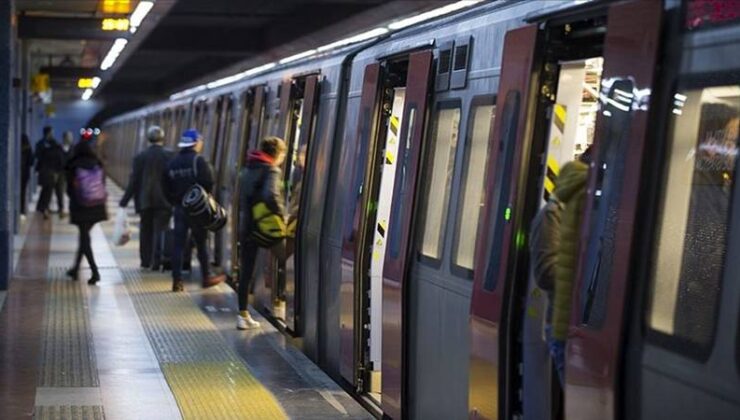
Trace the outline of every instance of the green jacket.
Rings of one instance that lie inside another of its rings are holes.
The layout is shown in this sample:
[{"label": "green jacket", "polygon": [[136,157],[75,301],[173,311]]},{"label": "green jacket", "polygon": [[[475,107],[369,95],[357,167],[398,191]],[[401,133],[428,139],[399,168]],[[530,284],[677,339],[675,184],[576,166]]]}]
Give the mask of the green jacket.
[{"label": "green jacket", "polygon": [[553,337],[560,340],[566,340],[571,313],[573,288],[578,254],[578,243],[580,235],[588,172],[588,165],[578,161],[573,161],[563,166],[556,181],[553,193],[563,204],[560,228],[560,242],[555,265],[555,288],[552,319]]}]

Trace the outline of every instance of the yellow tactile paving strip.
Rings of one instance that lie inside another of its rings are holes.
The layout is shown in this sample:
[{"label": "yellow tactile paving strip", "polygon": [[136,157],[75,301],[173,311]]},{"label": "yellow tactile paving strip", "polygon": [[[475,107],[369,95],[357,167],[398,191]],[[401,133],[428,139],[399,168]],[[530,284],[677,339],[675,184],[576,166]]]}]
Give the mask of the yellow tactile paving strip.
[{"label": "yellow tactile paving strip", "polygon": [[127,288],[168,383],[174,395],[184,419],[287,419],[286,415],[273,395],[253,376],[244,363],[230,348],[209,319],[195,304],[186,293],[172,293],[170,280],[160,274],[143,274],[134,269],[122,270]]}]

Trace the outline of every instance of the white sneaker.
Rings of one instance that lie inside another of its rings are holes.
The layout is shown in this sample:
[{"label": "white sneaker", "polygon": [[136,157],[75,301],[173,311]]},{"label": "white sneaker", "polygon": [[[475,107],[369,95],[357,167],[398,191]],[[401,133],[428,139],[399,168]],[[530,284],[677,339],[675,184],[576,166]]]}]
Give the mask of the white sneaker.
[{"label": "white sneaker", "polygon": [[252,319],[251,315],[247,314],[247,316],[243,317],[240,315],[237,316],[237,329],[241,330],[254,329],[260,327],[260,323]]}]

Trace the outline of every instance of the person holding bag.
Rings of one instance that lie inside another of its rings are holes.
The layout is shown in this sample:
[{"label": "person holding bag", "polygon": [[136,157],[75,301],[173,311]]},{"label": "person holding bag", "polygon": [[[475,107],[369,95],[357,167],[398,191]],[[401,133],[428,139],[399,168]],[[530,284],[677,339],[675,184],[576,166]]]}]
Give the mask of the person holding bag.
[{"label": "person holding bag", "polygon": [[71,157],[66,166],[67,192],[69,198],[70,222],[79,228],[79,243],[73,267],[67,271],[67,275],[76,281],[83,256],[86,258],[92,271],[92,276],[87,283],[94,286],[101,278],[95,261],[91,244],[90,231],[98,222],[107,220],[107,193],[105,183],[105,174],[102,163],[96,154],[91,144],[91,140],[83,138],[74,148]]},{"label": "person holding bag", "polygon": [[[183,207],[183,200],[193,187],[198,185],[210,194],[214,186],[214,176],[210,165],[200,154],[203,148],[203,139],[200,133],[195,129],[188,129],[183,134],[178,144],[180,151],[176,157],[168,164],[163,176],[163,188],[169,202],[174,208],[174,241],[171,260],[172,264],[173,292],[180,292],[184,290],[182,279],[183,258],[186,254],[186,245],[188,241],[188,233],[191,233],[197,248],[197,253],[202,273],[202,284],[204,288],[212,287],[224,281],[225,275],[211,276],[207,243],[207,231],[205,227],[191,222],[187,212]],[[188,260],[191,256],[189,249],[187,255]]]},{"label": "person holding bag", "polygon": [[249,292],[257,254],[260,247],[267,248],[276,247],[283,243],[286,235],[285,214],[281,189],[283,177],[281,167],[286,155],[286,143],[278,137],[267,137],[261,142],[260,150],[248,153],[246,166],[240,174],[239,213],[240,264],[238,289],[239,311],[237,319],[237,329],[243,330],[259,327],[259,323],[252,318],[247,309]]}]

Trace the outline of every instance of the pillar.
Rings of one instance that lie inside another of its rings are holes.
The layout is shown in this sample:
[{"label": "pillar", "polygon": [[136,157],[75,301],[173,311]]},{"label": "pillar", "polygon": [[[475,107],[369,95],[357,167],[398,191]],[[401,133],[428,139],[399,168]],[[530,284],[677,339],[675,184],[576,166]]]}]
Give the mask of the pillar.
[{"label": "pillar", "polygon": [[7,290],[12,271],[13,239],[13,231],[15,208],[14,195],[14,182],[18,178],[14,173],[13,154],[14,150],[12,146],[14,139],[10,138],[13,133],[12,127],[14,115],[11,94],[12,87],[11,80],[14,68],[13,57],[14,40],[13,33],[13,1],[0,1],[0,290]]}]

